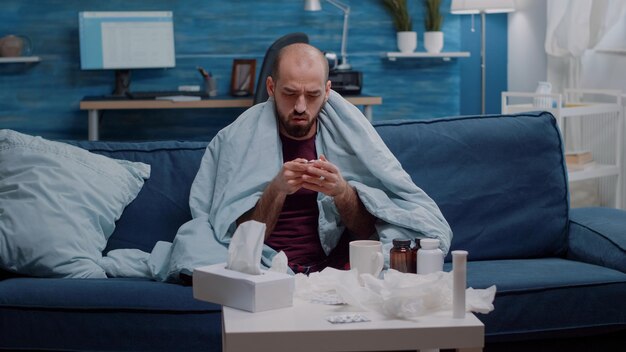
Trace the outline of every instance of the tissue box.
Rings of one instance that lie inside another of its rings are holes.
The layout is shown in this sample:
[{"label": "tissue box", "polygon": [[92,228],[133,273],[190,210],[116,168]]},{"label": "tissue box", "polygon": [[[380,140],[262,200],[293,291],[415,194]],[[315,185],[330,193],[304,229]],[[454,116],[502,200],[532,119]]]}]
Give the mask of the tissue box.
[{"label": "tissue box", "polygon": [[262,275],[252,275],[226,269],[226,262],[194,269],[193,276],[193,294],[195,299],[206,301],[252,312],[268,310],[292,306],[295,281],[293,276],[286,274],[262,270]]}]

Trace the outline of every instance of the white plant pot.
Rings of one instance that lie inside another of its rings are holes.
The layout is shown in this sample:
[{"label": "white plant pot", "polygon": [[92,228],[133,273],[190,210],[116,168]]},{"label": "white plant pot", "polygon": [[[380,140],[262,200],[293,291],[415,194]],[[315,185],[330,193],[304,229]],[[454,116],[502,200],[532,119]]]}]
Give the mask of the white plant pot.
[{"label": "white plant pot", "polygon": [[428,31],[424,33],[424,47],[427,52],[432,53],[440,53],[443,47],[444,39],[443,32],[439,31]]},{"label": "white plant pot", "polygon": [[399,51],[405,53],[410,53],[414,52],[417,46],[417,33],[414,31],[402,31],[397,33],[397,43]]}]

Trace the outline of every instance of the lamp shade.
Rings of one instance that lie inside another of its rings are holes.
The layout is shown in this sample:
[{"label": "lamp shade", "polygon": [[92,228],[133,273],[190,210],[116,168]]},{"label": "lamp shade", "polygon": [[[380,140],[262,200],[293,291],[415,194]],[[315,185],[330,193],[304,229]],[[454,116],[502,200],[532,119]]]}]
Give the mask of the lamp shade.
[{"label": "lamp shade", "polygon": [[503,13],[515,11],[515,5],[514,0],[452,0],[451,9],[451,14],[464,14],[495,13]]},{"label": "lamp shade", "polygon": [[320,0],[305,0],[304,6],[304,10],[307,11],[319,11],[323,8],[321,8]]}]

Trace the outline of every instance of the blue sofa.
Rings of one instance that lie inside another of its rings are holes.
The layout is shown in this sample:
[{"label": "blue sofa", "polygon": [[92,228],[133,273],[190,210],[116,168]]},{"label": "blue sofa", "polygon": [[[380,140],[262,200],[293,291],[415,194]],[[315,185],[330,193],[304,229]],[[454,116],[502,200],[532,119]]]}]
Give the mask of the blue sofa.
[{"label": "blue sofa", "polygon": [[[392,121],[375,123],[376,129],[416,183],[438,203],[455,233],[451,248],[469,250],[468,285],[480,289],[496,284],[498,290],[493,313],[477,316],[485,323],[486,351],[545,350],[594,351],[603,347],[626,346],[626,211],[598,208],[570,209],[561,139],[553,117],[547,113],[528,113],[520,115],[457,117],[425,121]],[[191,287],[136,279],[52,279],[23,277],[2,273],[0,278],[0,349],[125,351],[130,350],[221,351],[221,306],[193,300]],[[207,142],[95,142],[75,141],[75,145],[110,157],[144,162],[152,165],[152,174],[137,197],[124,211],[105,251],[118,248],[138,248],[149,252],[158,240],[171,241],[179,226],[191,218],[188,203],[189,191]]]}]

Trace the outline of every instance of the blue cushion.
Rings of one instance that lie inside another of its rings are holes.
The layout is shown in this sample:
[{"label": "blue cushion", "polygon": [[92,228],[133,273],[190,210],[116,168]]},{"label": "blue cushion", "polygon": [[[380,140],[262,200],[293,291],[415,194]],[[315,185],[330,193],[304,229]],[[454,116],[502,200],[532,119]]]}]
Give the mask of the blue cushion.
[{"label": "blue cushion", "polygon": [[87,350],[118,351],[125,350],[148,351],[221,351],[221,307],[210,303],[194,300],[191,287],[134,279],[44,279],[17,278],[0,281],[0,349],[57,350]]},{"label": "blue cushion", "polygon": [[191,184],[199,168],[200,162],[208,142],[189,142],[167,141],[130,143],[126,142],[108,142],[102,141],[94,142],[80,141],[73,144],[99,154],[115,158],[143,162],[151,165],[151,176],[135,199],[126,209],[117,223],[117,227],[109,240],[105,252],[113,249],[124,248],[135,248],[150,252],[157,241],[172,241],[180,226],[192,218],[188,204]]},{"label": "blue cushion", "polygon": [[109,236],[113,233],[116,221],[126,207],[136,196],[150,173],[150,165],[112,159],[91,153],[73,146],[26,135],[10,130],[0,130],[0,268],[17,273],[34,276],[55,277],[105,278],[106,274],[99,264]]},{"label": "blue cushion", "polygon": [[194,311],[217,312],[221,311],[221,306],[193,299],[191,287],[139,279],[117,278],[85,280],[77,279],[23,278],[12,278],[0,281],[0,306],[7,307],[36,307],[41,309],[62,310],[80,310],[96,308],[103,310],[123,310],[179,312]]},{"label": "blue cushion", "polygon": [[626,273],[626,211],[619,209],[599,208],[584,208],[572,209],[570,219],[569,245],[567,257],[571,259],[609,267]]},{"label": "blue cushion", "polygon": [[377,123],[375,128],[417,185],[433,198],[450,224],[454,234],[451,249],[469,250],[473,260],[541,257],[562,255],[566,247],[566,233],[568,222],[568,191],[560,136],[554,117],[548,113],[530,113],[510,116],[471,116],[432,120],[395,121]]},{"label": "blue cushion", "polygon": [[488,341],[507,340],[535,335],[546,338],[553,334],[563,335],[568,331],[574,334],[582,328],[626,328],[626,301],[623,297],[626,287],[626,274],[607,268],[559,258],[544,258],[543,259],[501,260],[468,262],[468,286],[476,288],[485,288],[495,284],[497,288],[494,312],[484,315],[478,314],[479,319],[484,322]]}]

